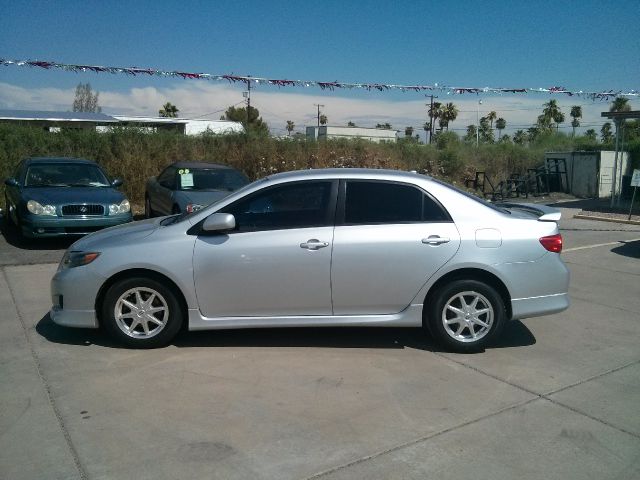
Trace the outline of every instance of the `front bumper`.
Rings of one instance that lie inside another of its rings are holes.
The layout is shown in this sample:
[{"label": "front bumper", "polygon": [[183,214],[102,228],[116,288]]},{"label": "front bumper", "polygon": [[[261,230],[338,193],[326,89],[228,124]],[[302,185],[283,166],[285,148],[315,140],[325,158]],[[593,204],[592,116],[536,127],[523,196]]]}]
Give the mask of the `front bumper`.
[{"label": "front bumper", "polygon": [[52,303],[50,314],[51,319],[57,324],[70,327],[95,328],[99,327],[95,306],[97,294],[105,279],[95,273],[90,265],[59,270],[52,279],[50,284]]},{"label": "front bumper", "polygon": [[30,238],[38,238],[55,237],[71,235],[85,235],[101,229],[130,222],[134,219],[130,213],[111,216],[83,217],[62,217],[35,215],[28,215],[22,218],[20,222],[23,235]]}]

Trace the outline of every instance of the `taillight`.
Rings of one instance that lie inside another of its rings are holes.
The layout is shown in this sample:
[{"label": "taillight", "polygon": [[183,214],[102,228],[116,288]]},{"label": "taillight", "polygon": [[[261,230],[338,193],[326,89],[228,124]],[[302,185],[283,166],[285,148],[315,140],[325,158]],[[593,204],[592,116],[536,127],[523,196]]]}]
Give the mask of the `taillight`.
[{"label": "taillight", "polygon": [[562,236],[559,234],[555,234],[557,235],[546,236],[539,239],[540,242],[545,249],[551,252],[557,253],[561,253],[563,244]]}]

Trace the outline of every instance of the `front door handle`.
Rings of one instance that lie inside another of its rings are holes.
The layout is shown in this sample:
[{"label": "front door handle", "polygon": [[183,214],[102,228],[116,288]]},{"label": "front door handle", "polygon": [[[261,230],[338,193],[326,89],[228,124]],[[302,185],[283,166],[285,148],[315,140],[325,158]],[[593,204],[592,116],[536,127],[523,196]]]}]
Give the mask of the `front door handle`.
[{"label": "front door handle", "polygon": [[300,248],[311,250],[317,250],[321,248],[327,247],[329,244],[328,242],[322,242],[317,239],[311,239],[306,242],[300,244]]},{"label": "front door handle", "polygon": [[422,239],[422,243],[434,246],[437,246],[446,243],[450,242],[450,239],[447,237],[441,237],[437,235],[430,235],[429,237],[425,238]]}]

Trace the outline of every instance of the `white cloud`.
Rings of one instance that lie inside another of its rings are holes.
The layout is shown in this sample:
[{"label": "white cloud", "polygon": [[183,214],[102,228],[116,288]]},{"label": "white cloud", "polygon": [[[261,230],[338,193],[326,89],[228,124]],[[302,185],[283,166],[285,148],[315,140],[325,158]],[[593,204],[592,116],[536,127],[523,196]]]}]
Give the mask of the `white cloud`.
[{"label": "white cloud", "polygon": [[[374,126],[378,123],[390,122],[396,129],[403,130],[407,126],[414,126],[415,132],[423,136],[422,126],[426,120],[428,97],[403,99],[380,99],[380,94],[374,94],[369,98],[347,98],[323,92],[317,95],[306,89],[303,94],[298,90],[267,90],[264,86],[252,91],[251,100],[274,133],[284,133],[287,119],[294,121],[297,130],[302,131],[305,125],[316,125],[316,110],[315,104],[323,104],[322,110],[331,125],[344,125],[351,120],[359,126]],[[161,88],[152,87],[134,88],[126,92],[100,91],[99,102],[105,113],[114,114],[156,116],[159,108],[168,101],[179,107],[181,115],[190,118],[202,117],[218,119],[228,106],[244,102],[242,85],[213,84],[202,82],[186,83],[177,87]],[[450,124],[451,129],[463,134],[467,125],[476,124],[476,115],[482,116],[493,110],[507,121],[506,134],[518,129],[525,129],[535,122],[542,109],[542,104],[554,97],[566,115],[563,131],[571,132],[569,111],[572,105],[581,105],[583,111],[582,128],[595,128],[598,132],[604,120],[599,113],[608,110],[609,102],[593,102],[585,98],[541,95],[535,94],[497,96],[449,95],[438,93],[438,101],[444,103],[453,102],[460,112],[456,121]],[[26,88],[6,83],[0,83],[0,109],[43,110],[70,110],[74,97],[75,89],[41,88]],[[638,109],[638,100],[634,99],[630,102],[634,109]]]}]

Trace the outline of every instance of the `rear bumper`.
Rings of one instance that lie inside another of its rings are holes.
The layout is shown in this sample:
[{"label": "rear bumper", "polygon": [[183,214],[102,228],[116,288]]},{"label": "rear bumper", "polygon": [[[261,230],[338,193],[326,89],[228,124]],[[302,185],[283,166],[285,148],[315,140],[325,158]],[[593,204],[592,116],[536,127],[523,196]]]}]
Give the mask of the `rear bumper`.
[{"label": "rear bumper", "polygon": [[71,235],[85,235],[101,229],[126,223],[131,222],[133,218],[131,213],[111,216],[66,218],[56,217],[48,217],[31,215],[21,218],[20,222],[23,235],[30,238],[38,238],[55,237]]},{"label": "rear bumper", "polygon": [[512,299],[512,319],[520,319],[546,315],[557,313],[567,309],[570,304],[568,293],[561,293],[559,294],[547,295],[543,296],[517,299]]}]

